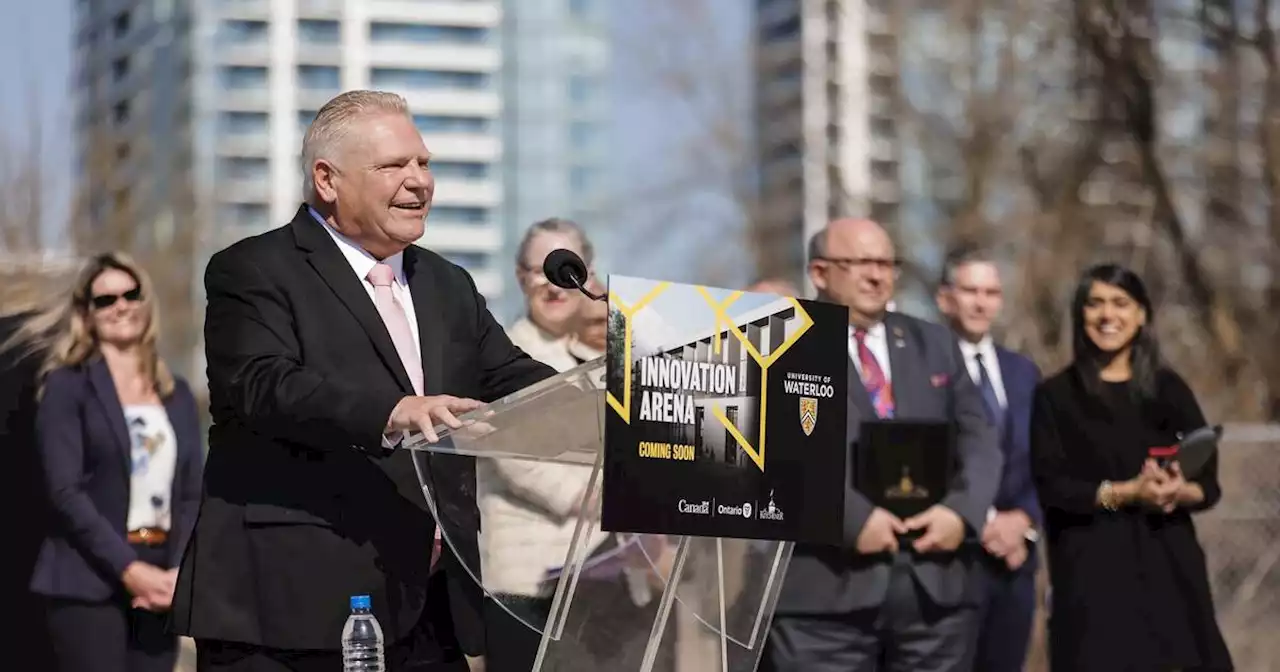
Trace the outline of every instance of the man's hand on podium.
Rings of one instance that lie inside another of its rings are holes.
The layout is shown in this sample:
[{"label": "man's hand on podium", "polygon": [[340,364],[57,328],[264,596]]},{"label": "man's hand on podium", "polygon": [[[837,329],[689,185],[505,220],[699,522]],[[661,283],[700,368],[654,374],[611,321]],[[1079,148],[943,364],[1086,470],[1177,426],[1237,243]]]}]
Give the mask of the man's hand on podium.
[{"label": "man's hand on podium", "polygon": [[394,408],[386,426],[386,432],[404,431],[409,432],[420,431],[427,442],[435,443],[440,440],[434,429],[435,424],[443,424],[455,430],[462,428],[464,424],[455,416],[472,411],[484,405],[481,401],[447,395],[434,396],[406,396]]}]

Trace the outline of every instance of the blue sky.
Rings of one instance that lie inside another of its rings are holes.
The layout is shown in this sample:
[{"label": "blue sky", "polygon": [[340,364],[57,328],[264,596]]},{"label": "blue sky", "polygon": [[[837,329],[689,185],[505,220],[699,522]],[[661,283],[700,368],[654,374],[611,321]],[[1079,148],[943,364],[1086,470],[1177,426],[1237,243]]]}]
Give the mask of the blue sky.
[{"label": "blue sky", "polygon": [[66,216],[68,200],[59,196],[71,193],[70,179],[72,150],[70,135],[72,110],[69,97],[71,65],[71,0],[43,0],[39,2],[6,2],[4,21],[0,22],[0,91],[5,92],[0,97],[0,152],[17,154],[18,148],[30,147],[30,130],[34,115],[39,115],[40,145],[47,173],[51,181],[47,206],[54,209],[50,214],[51,221],[59,221]]},{"label": "blue sky", "polygon": [[[732,88],[745,84],[750,60],[746,42],[750,4],[739,0],[647,0],[643,2],[608,2],[615,45],[612,87],[614,110],[612,127],[621,204],[610,222],[599,223],[604,271],[691,282],[704,281],[735,287],[749,282],[750,270],[739,263],[741,246],[733,232],[737,213],[720,193],[720,180],[709,178],[706,185],[688,187],[685,176],[708,172],[690,156],[696,154],[707,124],[706,101],[691,102],[654,83],[652,48],[676,40],[687,41],[674,62],[704,66],[697,76],[703,80],[732,80]],[[0,29],[0,100],[0,135],[7,151],[9,142],[26,142],[33,114],[40,115],[42,153],[49,173],[61,181],[50,187],[49,202],[65,202],[72,189],[68,179],[72,169],[71,119],[72,0],[10,3]],[[717,30],[680,25],[687,7],[704,6]],[[66,205],[50,214],[51,223],[65,221]],[[678,7],[662,17],[656,6]],[[718,95],[705,81],[694,87]]]}]

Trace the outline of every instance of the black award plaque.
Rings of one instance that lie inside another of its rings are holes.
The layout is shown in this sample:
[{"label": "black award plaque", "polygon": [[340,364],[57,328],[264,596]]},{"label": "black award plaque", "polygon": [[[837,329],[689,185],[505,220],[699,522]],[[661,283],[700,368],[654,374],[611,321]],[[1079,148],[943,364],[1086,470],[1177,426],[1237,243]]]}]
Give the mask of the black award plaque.
[{"label": "black award plaque", "polygon": [[948,483],[954,472],[953,423],[938,421],[897,420],[874,420],[861,423],[854,478],[857,489],[875,505],[902,519],[911,517],[942,501],[948,491]]}]

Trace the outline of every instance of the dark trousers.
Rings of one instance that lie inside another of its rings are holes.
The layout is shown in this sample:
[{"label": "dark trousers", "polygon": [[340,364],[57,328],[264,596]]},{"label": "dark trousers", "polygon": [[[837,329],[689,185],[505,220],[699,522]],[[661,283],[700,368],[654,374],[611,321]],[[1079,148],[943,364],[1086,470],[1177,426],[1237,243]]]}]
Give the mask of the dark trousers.
[{"label": "dark trousers", "polygon": [[[46,599],[46,618],[53,646],[56,672],[172,672],[177,659],[177,637],[166,632],[166,614],[130,608],[130,596],[120,595],[106,602],[90,602],[53,598]],[[164,568],[168,568],[166,547],[151,547],[135,545],[140,560]]]},{"label": "dark trousers", "polygon": [[[500,595],[496,598],[518,614],[519,618],[493,600],[485,600],[484,618],[487,646],[485,658],[485,672],[527,672],[531,670],[541,643],[542,633],[538,631],[545,628],[552,602],[551,598],[533,598]],[[537,625],[538,630],[532,629],[529,624]]]},{"label": "dark trousers", "polygon": [[987,595],[983,607],[974,669],[984,672],[1023,672],[1032,629],[1036,604],[1035,563],[1030,561],[1016,572],[1009,571],[1002,561],[994,560],[987,577]]},{"label": "dark trousers", "polygon": [[933,604],[915,581],[907,564],[898,561],[893,568],[885,601],[880,607],[844,614],[780,615],[775,618],[760,666],[763,672],[967,672],[986,669],[973,667],[973,655],[979,611],[975,606],[943,607]]}]

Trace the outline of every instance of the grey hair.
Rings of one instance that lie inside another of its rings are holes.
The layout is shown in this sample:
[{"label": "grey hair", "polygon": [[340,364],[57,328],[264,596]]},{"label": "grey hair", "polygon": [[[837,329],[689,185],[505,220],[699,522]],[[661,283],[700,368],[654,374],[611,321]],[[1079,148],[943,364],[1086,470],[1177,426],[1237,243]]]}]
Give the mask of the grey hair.
[{"label": "grey hair", "polygon": [[301,156],[303,179],[303,196],[306,201],[313,204],[316,196],[313,173],[315,162],[319,159],[333,160],[335,152],[348,133],[352,122],[362,116],[377,113],[410,115],[408,103],[402,96],[389,92],[365,90],[353,90],[339,94],[324,105],[309,126],[303,138]]},{"label": "grey hair", "polygon": [[950,287],[954,285],[956,273],[960,267],[974,263],[986,263],[995,264],[996,260],[989,250],[977,245],[968,244],[957,247],[949,251],[944,259],[939,280],[939,287]]},{"label": "grey hair", "polygon": [[570,234],[577,238],[582,248],[583,261],[589,266],[593,263],[594,255],[593,245],[581,227],[576,223],[568,219],[554,217],[536,222],[527,229],[517,249],[515,260],[517,268],[523,268],[526,256],[536,236],[542,233],[555,233]]},{"label": "grey hair", "polygon": [[808,262],[811,263],[819,259],[825,258],[827,253],[828,235],[828,230],[825,226],[824,228],[816,232],[809,238],[807,250]]}]

